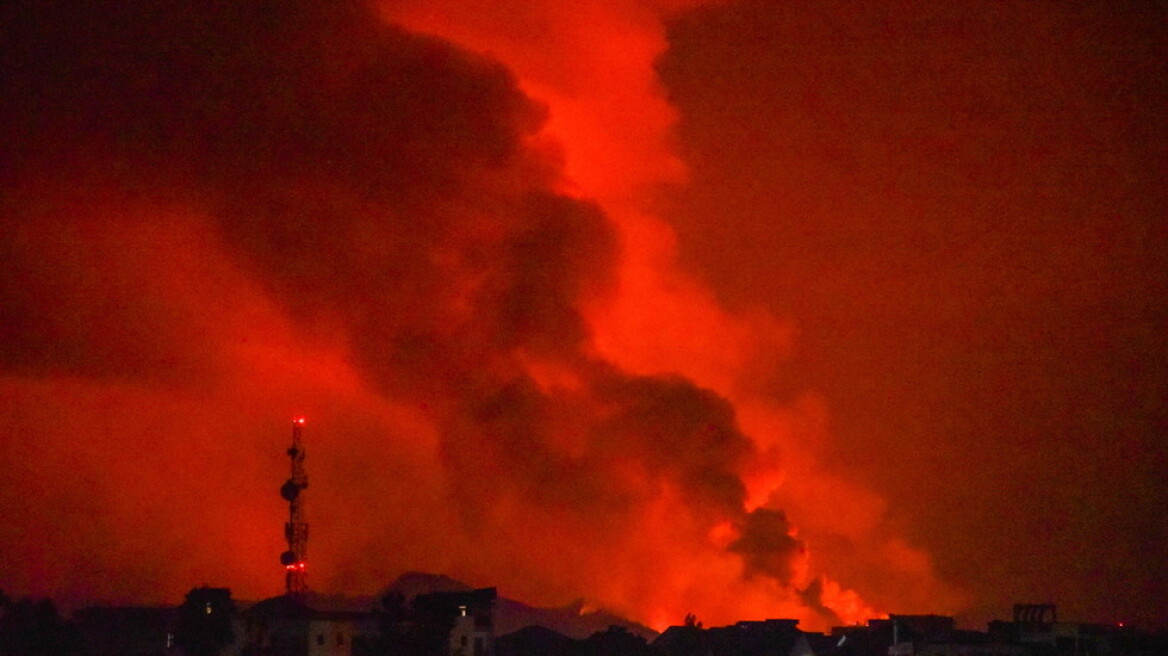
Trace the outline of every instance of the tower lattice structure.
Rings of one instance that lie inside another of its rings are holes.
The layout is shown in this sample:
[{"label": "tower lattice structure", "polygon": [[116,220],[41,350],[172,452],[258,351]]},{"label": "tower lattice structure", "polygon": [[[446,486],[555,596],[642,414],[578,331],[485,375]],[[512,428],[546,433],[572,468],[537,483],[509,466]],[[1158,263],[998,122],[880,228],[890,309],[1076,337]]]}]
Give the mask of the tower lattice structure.
[{"label": "tower lattice structure", "polygon": [[280,487],[280,494],[289,504],[289,518],[285,526],[285,534],[289,549],[282,553],[280,560],[286,571],[285,580],[287,596],[302,598],[308,593],[306,565],[306,558],[308,535],[308,524],[305,520],[304,505],[304,492],[308,485],[307,475],[304,467],[305,453],[302,443],[301,430],[305,421],[303,417],[296,417],[292,424],[292,445],[286,450],[291,462],[291,477]]}]

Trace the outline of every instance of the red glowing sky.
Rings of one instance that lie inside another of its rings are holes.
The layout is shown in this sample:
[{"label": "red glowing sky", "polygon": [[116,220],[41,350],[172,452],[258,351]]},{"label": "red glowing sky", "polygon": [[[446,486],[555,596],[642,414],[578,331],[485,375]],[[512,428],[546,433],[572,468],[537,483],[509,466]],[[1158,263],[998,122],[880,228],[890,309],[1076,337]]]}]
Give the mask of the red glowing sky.
[{"label": "red glowing sky", "polygon": [[276,9],[250,2],[224,13],[165,1],[130,12],[110,0],[63,8],[17,1],[4,9],[0,305],[1,586],[8,594],[170,603],[199,583],[230,586],[239,599],[278,594],[289,418],[306,414],[310,585],[325,592],[373,593],[406,569],[442,572],[539,605],[582,599],[660,628],[694,612],[709,625],[762,617],[798,617],[808,629],[894,612],[946,612],[974,626],[1020,602],[1057,602],[1063,618],[1164,626],[1165,564],[1165,276],[1165,11],[1130,3],[967,3],[959,10],[912,2],[860,8],[843,3],[584,1],[451,2],[295,0]]}]

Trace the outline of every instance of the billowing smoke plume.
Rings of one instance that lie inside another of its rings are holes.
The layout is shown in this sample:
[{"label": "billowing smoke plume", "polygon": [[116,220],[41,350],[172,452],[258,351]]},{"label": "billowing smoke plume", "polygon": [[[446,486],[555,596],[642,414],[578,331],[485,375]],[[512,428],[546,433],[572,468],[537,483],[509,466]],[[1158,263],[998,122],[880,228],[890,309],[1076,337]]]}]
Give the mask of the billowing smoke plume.
[{"label": "billowing smoke plume", "polygon": [[[0,456],[14,465],[0,500],[18,513],[0,532],[6,551],[5,584],[41,593],[169,599],[206,580],[254,597],[278,591],[280,432],[293,411],[308,413],[312,585],[373,589],[403,569],[436,569],[546,604],[580,596],[660,626],[692,610],[715,622],[780,613],[817,621],[824,604],[853,621],[873,610],[808,565],[807,545],[769,498],[789,465],[823,481],[811,460],[788,442],[805,422],[805,411],[734,393],[734,381],[751,356],[782,351],[771,320],[728,318],[684,278],[669,297],[668,235],[660,224],[630,209],[629,190],[606,184],[557,126],[557,100],[528,97],[512,70],[490,57],[396,25],[354,3],[295,0],[283,3],[11,3],[4,9],[3,206],[0,349],[8,423]],[[630,337],[685,308],[695,325]],[[638,150],[664,171],[675,165],[659,141]],[[701,344],[726,354],[663,365]]]},{"label": "billowing smoke plume", "polygon": [[742,536],[729,546],[730,550],[743,555],[747,576],[764,575],[789,584],[795,580],[796,574],[792,569],[792,553],[797,553],[803,549],[801,542],[793,537],[786,517],[781,511],[759,508],[751,513],[742,529]]}]

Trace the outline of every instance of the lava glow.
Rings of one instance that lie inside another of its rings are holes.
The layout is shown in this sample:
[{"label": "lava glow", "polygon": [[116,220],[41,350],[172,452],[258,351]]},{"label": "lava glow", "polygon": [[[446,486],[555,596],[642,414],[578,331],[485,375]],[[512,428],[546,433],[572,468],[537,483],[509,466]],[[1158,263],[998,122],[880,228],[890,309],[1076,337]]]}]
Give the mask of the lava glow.
[{"label": "lava glow", "polygon": [[577,599],[661,629],[693,613],[708,626],[785,616],[815,630],[895,613],[959,613],[979,620],[1012,602],[1065,597],[1072,613],[1122,612],[1132,622],[1162,591],[1164,493],[1156,463],[1162,462],[1163,324],[1163,110],[1160,12],[1136,18],[1091,1],[1076,9],[976,2],[960,13],[923,3],[881,9],[816,1],[797,11],[771,0],[611,0],[498,2],[315,0],[206,6],[165,0],[131,10],[111,0],[54,4],[17,0],[3,10],[0,181],[0,410],[4,410],[0,583],[6,593],[171,604],[196,584],[228,585],[239,600],[279,594],[286,508],[272,492],[286,477],[286,420],[309,431],[314,591],[372,594],[405,570],[439,572],[535,605],[562,605]]}]

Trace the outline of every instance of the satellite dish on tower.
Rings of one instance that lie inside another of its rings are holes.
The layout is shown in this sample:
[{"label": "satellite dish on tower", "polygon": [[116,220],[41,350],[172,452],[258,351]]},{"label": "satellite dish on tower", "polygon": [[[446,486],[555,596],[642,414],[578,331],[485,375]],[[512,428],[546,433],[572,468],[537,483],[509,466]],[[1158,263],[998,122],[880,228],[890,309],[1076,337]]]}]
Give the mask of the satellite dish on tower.
[{"label": "satellite dish on tower", "polygon": [[300,487],[291,479],[289,479],[281,486],[280,491],[281,497],[285,500],[290,502],[296,499],[299,494]]}]

